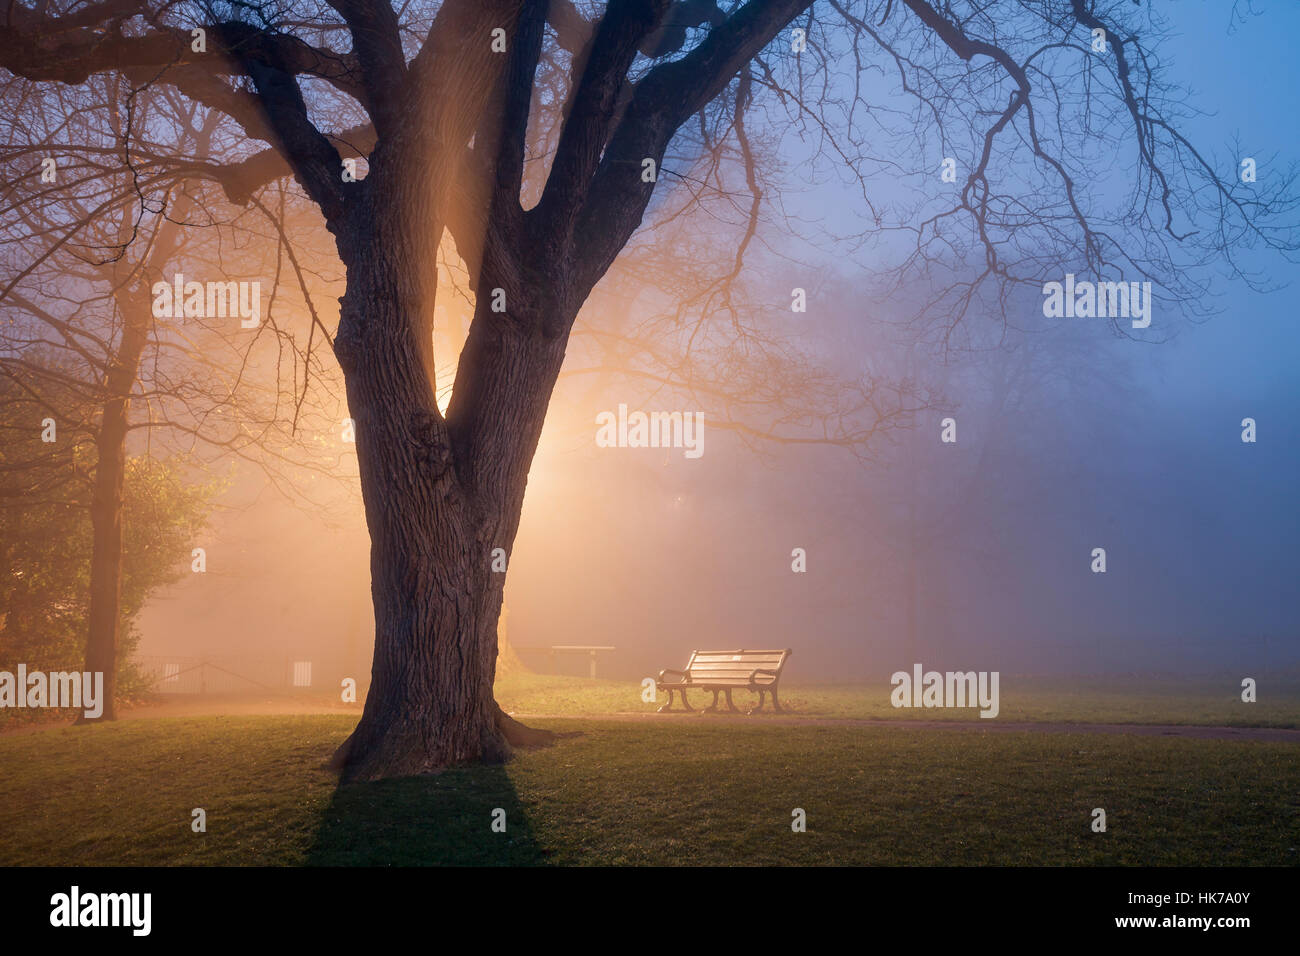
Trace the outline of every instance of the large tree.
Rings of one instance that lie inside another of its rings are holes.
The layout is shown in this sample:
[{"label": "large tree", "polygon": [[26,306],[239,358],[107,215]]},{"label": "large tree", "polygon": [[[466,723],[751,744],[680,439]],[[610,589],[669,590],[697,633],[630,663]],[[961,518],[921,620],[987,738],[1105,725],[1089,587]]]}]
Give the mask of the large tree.
[{"label": "large tree", "polygon": [[[661,183],[690,188],[665,159],[693,149],[733,157],[742,172],[728,180],[757,207],[762,197],[751,158],[754,126],[794,128],[862,185],[861,236],[904,235],[909,245],[902,265],[947,270],[926,313],[957,321],[976,305],[1006,306],[997,290],[1059,277],[1063,270],[1152,282],[1179,295],[1180,249],[1201,262],[1239,241],[1294,248],[1268,221],[1286,205],[1261,187],[1242,193],[1233,161],[1218,168],[1184,139],[1146,35],[1156,27],[1131,0],[970,0],[811,1],[613,0],[603,7],[560,0],[502,0],[152,3],[139,0],[51,0],[7,6],[0,29],[0,66],[38,86],[80,86],[97,74],[118,73],[135,86],[166,86],[224,118],[228,156],[187,169],[217,182],[240,204],[270,181],[291,176],[316,206],[347,274],[334,347],[357,428],[357,453],[372,552],[375,645],[372,684],[361,722],[336,757],[348,778],[423,772],[458,761],[503,758],[512,743],[537,738],[501,712],[492,692],[504,575],[492,572],[492,550],[513,547],[532,459],[577,312],[639,227]],[[470,277],[476,303],[445,413],[438,406],[432,331],[439,245],[448,230]],[[931,198],[906,214],[882,202],[875,182],[895,184],[908,173],[921,176]],[[1089,172],[1119,155],[1131,168],[1125,197],[1090,187]],[[872,100],[900,96],[917,104],[911,116]],[[950,156],[961,175],[946,189],[937,169]],[[736,253],[739,271],[752,229]]]}]

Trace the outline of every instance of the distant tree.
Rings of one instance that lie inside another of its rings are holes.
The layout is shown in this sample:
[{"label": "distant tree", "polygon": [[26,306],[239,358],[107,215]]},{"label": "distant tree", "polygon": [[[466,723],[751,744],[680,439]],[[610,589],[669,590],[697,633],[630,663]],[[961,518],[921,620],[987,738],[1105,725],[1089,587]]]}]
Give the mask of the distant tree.
[{"label": "distant tree", "polygon": [[[92,524],[91,506],[96,450],[93,442],[43,443],[43,421],[50,421],[48,404],[20,390],[11,379],[0,376],[0,569],[0,669],[12,672],[19,662],[39,670],[82,670],[85,660],[91,593]],[[123,479],[123,555],[116,666],[118,696],[130,696],[143,688],[129,661],[140,637],[132,624],[151,593],[188,572],[192,545],[205,525],[218,482],[195,483],[183,461],[136,457],[125,460]]]},{"label": "distant tree", "polygon": [[[42,420],[53,423],[45,454],[9,462],[11,472],[69,455],[76,466],[67,476],[85,486],[59,502],[85,504],[92,533],[85,542],[90,563],[85,595],[70,604],[84,624],[84,670],[104,673],[106,702],[99,720],[115,720],[123,621],[134,615],[126,566],[146,567],[150,540],[126,525],[134,516],[151,525],[147,512],[131,515],[124,488],[129,471],[163,495],[167,487],[132,454],[163,458],[176,453],[193,468],[204,460],[238,458],[254,461],[272,474],[286,463],[324,467],[321,454],[301,427],[313,417],[309,385],[322,379],[309,341],[305,348],[277,326],[277,313],[292,309],[290,293],[243,298],[249,283],[222,283],[219,315],[208,315],[203,275],[215,265],[224,280],[243,271],[268,272],[284,252],[274,237],[284,218],[255,209],[241,221],[223,222],[205,209],[212,186],[185,173],[189,163],[209,148],[216,122],[201,123],[195,109],[152,89],[136,91],[118,77],[93,85],[70,124],[23,95],[12,80],[0,89],[12,123],[23,128],[27,141],[0,147],[4,159],[43,154],[38,176],[17,177],[9,186],[0,227],[0,254],[6,268],[0,306],[0,376],[27,417],[9,422],[17,442],[25,441]],[[168,163],[151,163],[130,151],[150,148],[147,140],[130,147],[133,123],[162,134],[175,154]],[[170,291],[186,272],[201,281],[197,314],[181,300],[173,310],[156,290]],[[53,144],[70,126],[77,131],[78,150],[59,154]],[[246,329],[239,307],[257,302],[257,312]],[[129,555],[129,543],[146,551]]]}]

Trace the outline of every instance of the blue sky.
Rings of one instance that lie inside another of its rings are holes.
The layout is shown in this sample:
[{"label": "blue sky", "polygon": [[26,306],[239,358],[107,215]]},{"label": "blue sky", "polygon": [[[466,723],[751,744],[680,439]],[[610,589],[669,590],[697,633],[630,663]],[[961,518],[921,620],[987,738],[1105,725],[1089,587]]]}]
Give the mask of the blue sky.
[{"label": "blue sky", "polygon": [[[1235,137],[1261,163],[1260,176],[1284,175],[1287,166],[1300,158],[1300,123],[1296,115],[1300,74],[1294,48],[1295,31],[1300,30],[1300,3],[1259,0],[1253,5],[1262,15],[1248,17],[1229,34],[1229,4],[1224,0],[1186,0],[1168,7],[1182,27],[1164,48],[1172,60],[1172,76],[1192,92],[1188,100],[1206,114],[1184,124],[1195,140],[1222,149]],[[1273,294],[1258,294],[1239,284],[1223,284],[1222,312],[1210,322],[1184,330],[1155,363],[1165,374],[1156,373],[1154,398],[1175,406],[1281,396],[1294,403],[1296,395],[1296,365],[1300,357],[1300,334],[1294,295],[1300,294],[1300,268],[1278,257],[1260,254],[1259,260],[1274,282],[1291,286]]]}]

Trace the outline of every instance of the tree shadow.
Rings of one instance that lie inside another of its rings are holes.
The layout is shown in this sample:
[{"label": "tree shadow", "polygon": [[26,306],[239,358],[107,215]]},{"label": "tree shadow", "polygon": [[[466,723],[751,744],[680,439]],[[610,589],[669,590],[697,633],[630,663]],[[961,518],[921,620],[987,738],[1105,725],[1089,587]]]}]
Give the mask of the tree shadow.
[{"label": "tree shadow", "polygon": [[[304,862],[311,866],[502,866],[545,865],[547,852],[537,843],[525,810],[503,765],[447,769],[440,773],[398,779],[340,785],[334,793]],[[505,832],[494,832],[492,825],[496,809],[505,810]]]}]

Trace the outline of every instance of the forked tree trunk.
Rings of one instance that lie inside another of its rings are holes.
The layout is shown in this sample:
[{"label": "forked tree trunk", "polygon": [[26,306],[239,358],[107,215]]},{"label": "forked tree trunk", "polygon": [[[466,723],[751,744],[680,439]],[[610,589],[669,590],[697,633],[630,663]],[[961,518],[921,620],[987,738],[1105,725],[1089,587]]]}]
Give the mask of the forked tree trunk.
[{"label": "forked tree trunk", "polygon": [[519,519],[527,473],[563,352],[562,342],[531,339],[498,315],[475,323],[462,356],[457,392],[470,391],[469,410],[457,416],[456,399],[445,421],[438,411],[428,368],[426,325],[419,317],[431,307],[410,263],[420,260],[386,229],[376,229],[384,241],[371,240],[350,262],[335,349],[345,376],[350,413],[354,420],[362,491],[371,543],[371,588],[376,620],[371,684],[359,725],[335,755],[334,765],[348,781],[424,773],[461,762],[503,762],[514,743],[540,742],[550,735],[520,726],[499,710],[493,695],[498,620],[506,574],[492,571],[492,550],[511,551]]}]

